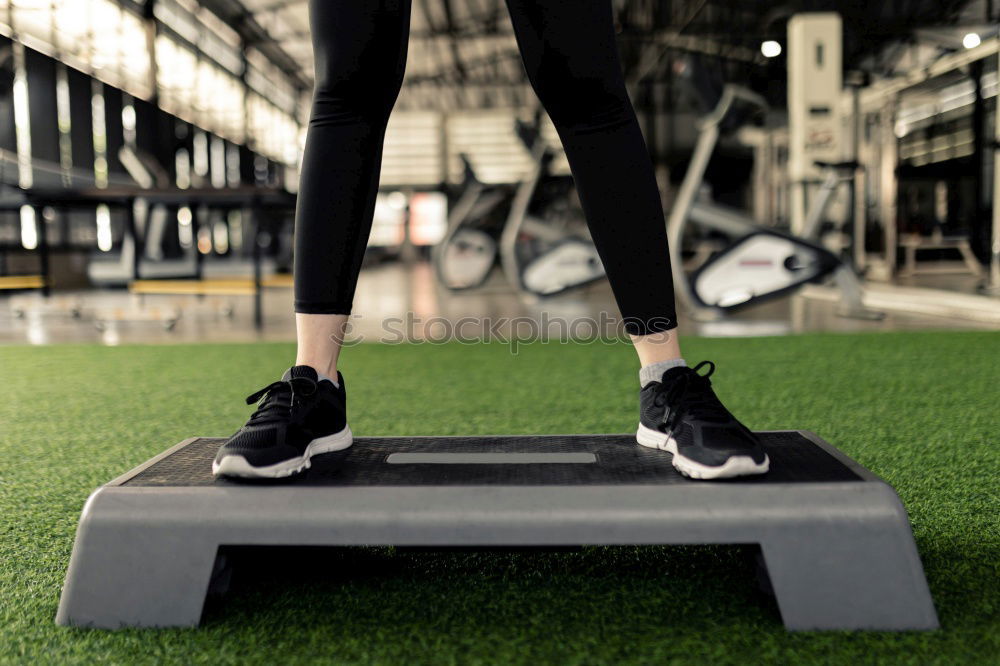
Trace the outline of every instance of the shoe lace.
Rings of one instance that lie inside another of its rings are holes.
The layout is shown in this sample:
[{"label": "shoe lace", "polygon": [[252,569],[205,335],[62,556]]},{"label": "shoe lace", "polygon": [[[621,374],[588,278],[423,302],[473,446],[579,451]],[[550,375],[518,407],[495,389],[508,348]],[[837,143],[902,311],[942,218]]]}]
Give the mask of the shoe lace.
[{"label": "shoe lace", "polygon": [[302,402],[302,398],[306,398],[315,394],[317,390],[317,382],[307,377],[294,377],[287,380],[280,380],[273,382],[250,395],[246,399],[247,404],[252,404],[260,400],[258,407],[250,417],[248,424],[257,425],[276,422],[285,422],[291,419],[296,407]]},{"label": "shoe lace", "polygon": [[[670,428],[685,415],[690,415],[700,420],[721,422],[727,420],[728,413],[712,390],[709,378],[715,370],[715,363],[705,360],[668,381],[664,378],[655,389],[654,406],[664,408],[661,418],[661,424]],[[709,366],[708,372],[703,375],[698,372],[705,365]]]}]

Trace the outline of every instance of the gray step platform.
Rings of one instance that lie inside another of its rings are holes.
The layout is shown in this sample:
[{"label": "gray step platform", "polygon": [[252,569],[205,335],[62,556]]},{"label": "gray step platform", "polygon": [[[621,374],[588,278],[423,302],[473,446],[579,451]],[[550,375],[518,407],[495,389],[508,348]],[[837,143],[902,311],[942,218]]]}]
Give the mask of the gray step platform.
[{"label": "gray step platform", "polygon": [[309,472],[283,484],[252,484],[213,479],[209,468],[221,438],[190,438],[93,492],[83,510],[56,620],[58,624],[107,628],[198,625],[220,547],[253,545],[538,546],[656,544],[759,544],[785,627],[794,630],[854,629],[909,630],[938,628],[938,621],[904,507],[891,487],[813,433],[789,430],[760,432],[771,459],[771,471],[765,476],[711,482],[686,480],[672,469],[668,454],[638,446],[633,435],[595,435],[357,438],[348,453],[318,456]]}]

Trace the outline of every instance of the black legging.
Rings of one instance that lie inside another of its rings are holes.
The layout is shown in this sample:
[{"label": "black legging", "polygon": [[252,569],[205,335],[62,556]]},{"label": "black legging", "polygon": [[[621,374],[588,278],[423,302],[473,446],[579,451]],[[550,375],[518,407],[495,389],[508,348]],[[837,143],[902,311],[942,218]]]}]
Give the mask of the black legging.
[{"label": "black legging", "polygon": [[[614,31],[611,0],[506,0],[528,78],[561,139],[591,234],[601,258],[628,333],[638,334],[659,332],[676,326],[673,286],[662,207],[651,161],[624,83]],[[316,79],[301,173],[295,224],[295,312],[318,314],[349,314],[372,222],[387,122],[401,87],[407,54],[411,0],[309,0]]]}]

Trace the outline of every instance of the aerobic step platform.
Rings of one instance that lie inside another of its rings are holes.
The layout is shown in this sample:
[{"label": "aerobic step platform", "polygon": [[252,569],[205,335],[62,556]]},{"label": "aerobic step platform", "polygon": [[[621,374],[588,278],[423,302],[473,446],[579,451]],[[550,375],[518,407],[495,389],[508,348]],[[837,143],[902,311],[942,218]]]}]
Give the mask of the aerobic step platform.
[{"label": "aerobic step platform", "polygon": [[633,434],[601,435],[359,438],[346,453],[314,457],[312,470],[285,483],[263,485],[213,479],[210,464],[222,438],[190,438],[96,490],[84,506],[56,620],[59,624],[108,628],[198,625],[220,546],[284,545],[535,546],[658,544],[759,544],[784,624],[792,630],[849,629],[909,630],[937,628],[938,621],[904,508],[893,488],[810,431],[788,430],[760,432],[772,463],[765,476],[712,482],[687,480],[674,470],[666,453],[637,446]]}]

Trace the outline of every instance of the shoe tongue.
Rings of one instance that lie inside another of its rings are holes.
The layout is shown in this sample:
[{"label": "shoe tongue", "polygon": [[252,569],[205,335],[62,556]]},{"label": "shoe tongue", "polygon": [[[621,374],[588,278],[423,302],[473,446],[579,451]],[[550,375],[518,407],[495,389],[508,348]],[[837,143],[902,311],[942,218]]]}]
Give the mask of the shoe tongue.
[{"label": "shoe tongue", "polygon": [[306,377],[314,381],[318,380],[317,372],[311,366],[303,365],[294,366],[285,371],[281,379],[284,381],[294,378]]},{"label": "shoe tongue", "polygon": [[678,377],[691,370],[688,366],[677,366],[668,369],[663,374],[661,378],[662,382],[668,383],[674,380]]}]

